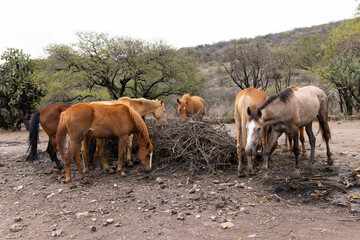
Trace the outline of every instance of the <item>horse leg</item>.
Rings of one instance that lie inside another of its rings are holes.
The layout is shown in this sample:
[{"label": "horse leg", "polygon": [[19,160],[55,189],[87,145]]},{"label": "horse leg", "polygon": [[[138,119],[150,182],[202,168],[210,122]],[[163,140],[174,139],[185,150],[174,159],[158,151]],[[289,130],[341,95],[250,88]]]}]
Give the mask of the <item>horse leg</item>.
[{"label": "horse leg", "polygon": [[331,158],[331,154],[329,146],[329,140],[331,137],[330,129],[327,120],[327,111],[326,111],[318,114],[318,120],[322,131],[323,139],[324,139],[326,143],[327,153],[327,161],[330,166],[333,165],[333,159]]},{"label": "horse leg", "polygon": [[305,158],[307,154],[306,152],[305,145],[304,131],[304,127],[301,127],[300,130],[300,137],[299,137],[302,144],[302,154]]},{"label": "horse leg", "polygon": [[47,152],[49,155],[53,164],[54,168],[55,168],[54,162],[55,163],[58,170],[60,171],[64,168],[63,167],[61,163],[57,157],[56,149],[57,149],[56,137],[49,137],[49,140],[47,148]]},{"label": "horse leg", "polygon": [[240,129],[240,124],[236,124],[237,130],[237,147],[238,163],[238,176],[241,177],[245,177],[245,175],[243,171],[242,162],[242,145]]},{"label": "horse leg", "polygon": [[108,163],[108,162],[104,156],[104,146],[105,140],[103,139],[96,139],[96,151],[99,157],[100,158],[104,168],[108,173],[114,173],[114,171],[110,166]]},{"label": "horse leg", "polygon": [[83,140],[82,143],[81,147],[81,151],[83,163],[84,172],[85,174],[89,173],[89,146],[91,139],[91,137],[86,135]]},{"label": "horse leg", "polygon": [[287,134],[288,139],[289,143],[289,152],[292,153],[293,151],[293,135],[291,134]]},{"label": "horse leg", "polygon": [[293,136],[293,152],[295,156],[295,175],[300,175],[299,160],[298,158],[299,154],[299,131],[298,127],[295,127],[295,131],[294,129],[292,136]]},{"label": "horse leg", "polygon": [[133,134],[130,134],[128,138],[126,149],[126,161],[128,165],[129,166],[133,166],[134,164],[134,163],[131,158],[132,143],[133,139]]},{"label": "horse leg", "polygon": [[84,183],[85,179],[84,174],[81,167],[80,152],[80,147],[79,149],[76,153],[75,157],[75,161],[78,172],[80,178]]},{"label": "horse leg", "polygon": [[120,175],[125,177],[126,176],[125,169],[125,164],[123,152],[125,149],[127,143],[128,137],[129,136],[120,136],[118,140],[118,166],[117,170],[120,174]]},{"label": "horse leg", "polygon": [[272,129],[270,137],[266,145],[265,146],[263,154],[263,170],[264,172],[263,177],[264,179],[268,178],[268,161],[270,154],[271,151],[275,143],[281,134],[280,132],[273,130]]},{"label": "horse leg", "polygon": [[314,162],[314,157],[315,147],[316,139],[313,133],[312,128],[312,123],[309,124],[305,126],[305,127],[307,135],[308,135],[309,141],[311,148],[310,159],[310,163],[313,164]]},{"label": "horse leg", "polygon": [[64,161],[65,161],[66,177],[66,182],[69,184],[70,188],[74,188],[76,186],[74,185],[73,185],[71,177],[71,162],[76,156],[76,165],[78,169],[81,180],[84,176],[80,165],[80,151],[81,147],[80,145],[81,141],[78,142],[78,144],[75,140],[71,139],[71,143],[68,151],[66,154]]}]

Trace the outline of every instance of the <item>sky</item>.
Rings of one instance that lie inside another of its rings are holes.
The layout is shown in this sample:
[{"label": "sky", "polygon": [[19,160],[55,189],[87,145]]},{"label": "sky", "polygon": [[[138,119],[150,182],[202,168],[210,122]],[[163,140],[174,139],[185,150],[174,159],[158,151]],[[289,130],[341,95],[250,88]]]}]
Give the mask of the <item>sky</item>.
[{"label": "sky", "polygon": [[74,32],[81,31],[94,31],[100,33],[107,33],[111,36],[124,36],[147,41],[163,41],[174,48],[193,47],[203,44],[211,44],[221,41],[228,41],[233,39],[248,38],[290,30],[295,28],[306,27],[347,19],[354,18],[359,0],[263,0],[126,0],[104,0],[98,1],[90,0],[0,0],[0,55],[8,48],[17,48],[22,50],[33,58],[40,58],[47,57],[43,49],[50,44],[66,44],[78,42]]}]

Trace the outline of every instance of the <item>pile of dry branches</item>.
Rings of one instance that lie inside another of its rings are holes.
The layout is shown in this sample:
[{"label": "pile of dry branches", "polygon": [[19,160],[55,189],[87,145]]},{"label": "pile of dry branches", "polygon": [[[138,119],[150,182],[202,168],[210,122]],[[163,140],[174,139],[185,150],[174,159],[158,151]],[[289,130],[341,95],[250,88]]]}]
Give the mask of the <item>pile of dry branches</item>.
[{"label": "pile of dry branches", "polygon": [[193,117],[183,121],[176,119],[169,119],[166,125],[160,126],[156,123],[147,122],[151,138],[152,138],[154,147],[154,166],[159,170],[167,168],[178,169],[191,173],[200,172],[214,172],[229,167],[235,167],[236,161],[236,150],[235,139],[229,135],[224,125],[219,122],[215,124],[213,121],[197,120]]}]

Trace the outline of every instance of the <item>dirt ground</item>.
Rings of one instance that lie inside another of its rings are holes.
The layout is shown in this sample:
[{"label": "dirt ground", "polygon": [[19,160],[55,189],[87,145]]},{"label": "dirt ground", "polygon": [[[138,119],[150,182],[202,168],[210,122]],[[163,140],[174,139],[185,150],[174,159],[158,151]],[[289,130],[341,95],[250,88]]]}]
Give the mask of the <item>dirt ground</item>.
[{"label": "dirt ground", "polygon": [[[47,239],[51,238],[76,239],[236,239],[360,239],[359,221],[360,217],[356,204],[343,206],[330,198],[312,197],[304,191],[281,190],[284,183],[277,185],[273,184],[280,177],[286,178],[294,169],[294,158],[281,145],[274,153],[270,167],[270,180],[266,182],[262,180],[260,173],[253,177],[237,178],[236,169],[221,172],[217,175],[188,176],[180,171],[173,173],[166,171],[145,174],[139,165],[127,169],[128,176],[124,178],[116,174],[107,174],[99,167],[93,169],[88,177],[93,182],[82,186],[73,165],[73,182],[79,186],[72,190],[64,183],[63,174],[51,171],[51,163],[46,152],[39,152],[39,160],[32,162],[23,162],[27,147],[28,132],[7,132],[1,131],[0,139],[0,239]],[[330,125],[332,133],[331,149],[335,163],[333,167],[326,167],[325,146],[318,134],[315,157],[316,162],[313,168],[333,172],[347,172],[360,166],[360,121],[332,121]],[[44,151],[47,145],[47,136],[41,131],[39,150]],[[306,174],[308,163],[306,158],[301,159],[302,174]],[[236,132],[233,125],[228,125],[232,135]],[[280,145],[284,144],[283,135],[280,139]],[[314,133],[318,125],[314,124]],[[308,152],[310,147],[306,142]]]}]

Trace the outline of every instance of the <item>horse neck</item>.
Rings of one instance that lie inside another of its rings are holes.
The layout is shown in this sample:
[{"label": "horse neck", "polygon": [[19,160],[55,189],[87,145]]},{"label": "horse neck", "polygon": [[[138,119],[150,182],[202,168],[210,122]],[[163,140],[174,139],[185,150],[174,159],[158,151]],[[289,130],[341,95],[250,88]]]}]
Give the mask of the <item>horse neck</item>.
[{"label": "horse neck", "polygon": [[148,144],[150,141],[148,130],[145,124],[139,115],[138,115],[134,112],[130,110],[131,118],[132,116],[135,125],[135,129],[134,134],[139,144],[139,145],[143,146]]},{"label": "horse neck", "polygon": [[144,116],[150,113],[154,113],[159,106],[157,102],[158,101],[153,100],[141,99],[134,101],[135,106],[136,104],[136,109],[140,116]]}]

